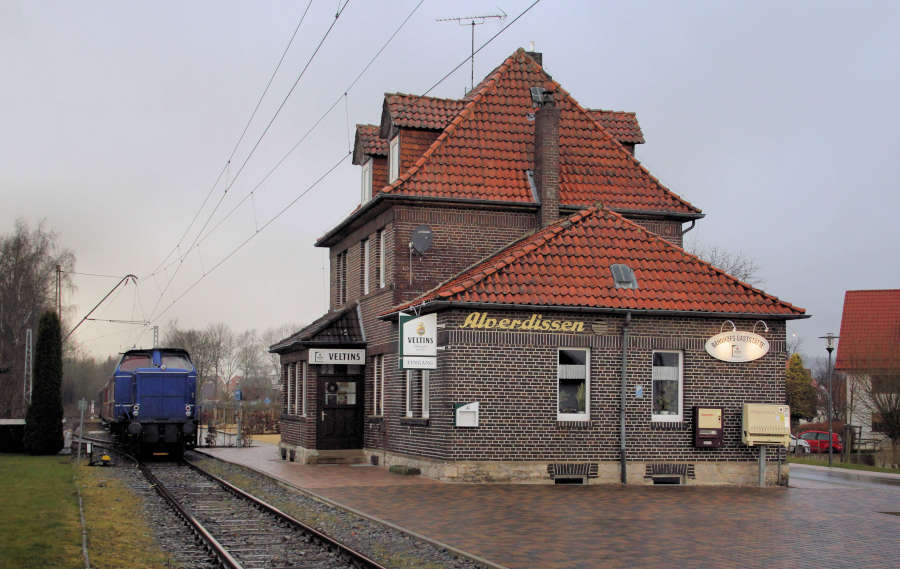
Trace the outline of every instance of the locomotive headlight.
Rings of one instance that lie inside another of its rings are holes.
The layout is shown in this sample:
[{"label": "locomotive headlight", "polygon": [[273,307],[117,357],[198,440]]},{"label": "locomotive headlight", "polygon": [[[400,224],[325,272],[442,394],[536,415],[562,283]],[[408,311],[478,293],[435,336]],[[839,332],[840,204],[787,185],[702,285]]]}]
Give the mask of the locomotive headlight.
[{"label": "locomotive headlight", "polygon": [[189,417],[190,415],[191,417],[192,409],[193,405],[189,404],[186,404],[185,407],[185,415]]},{"label": "locomotive headlight", "polygon": [[140,405],[138,404],[134,404],[132,408],[133,410],[133,415],[138,417],[140,409]]}]

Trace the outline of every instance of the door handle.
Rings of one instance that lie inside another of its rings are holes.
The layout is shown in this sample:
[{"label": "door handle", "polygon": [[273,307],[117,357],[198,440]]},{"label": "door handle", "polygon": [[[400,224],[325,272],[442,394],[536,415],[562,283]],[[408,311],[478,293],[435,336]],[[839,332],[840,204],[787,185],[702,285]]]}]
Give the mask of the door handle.
[{"label": "door handle", "polygon": [[325,412],[323,409],[321,412],[321,419],[324,423],[325,417]]}]

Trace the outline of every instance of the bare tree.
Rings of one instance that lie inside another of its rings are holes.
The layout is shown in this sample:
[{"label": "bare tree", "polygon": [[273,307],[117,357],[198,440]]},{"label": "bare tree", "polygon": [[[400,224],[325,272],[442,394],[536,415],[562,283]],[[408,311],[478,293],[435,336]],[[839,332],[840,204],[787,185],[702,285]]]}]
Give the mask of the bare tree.
[{"label": "bare tree", "polygon": [[704,246],[698,243],[692,243],[686,246],[686,251],[706,261],[716,267],[746,283],[756,287],[764,282],[759,275],[760,267],[754,259],[739,251],[735,253],[715,246]]},{"label": "bare tree", "polygon": [[[75,262],[74,254],[70,251],[59,247],[56,234],[46,228],[42,222],[32,231],[26,222],[19,219],[12,234],[0,236],[0,368],[6,369],[8,373],[0,374],[0,417],[24,417],[23,382],[25,366],[25,348],[26,330],[31,329],[36,337],[40,315],[47,310],[56,310],[55,302],[56,268],[58,264],[64,271],[71,271]],[[70,280],[63,274],[62,285],[71,289]]]}]

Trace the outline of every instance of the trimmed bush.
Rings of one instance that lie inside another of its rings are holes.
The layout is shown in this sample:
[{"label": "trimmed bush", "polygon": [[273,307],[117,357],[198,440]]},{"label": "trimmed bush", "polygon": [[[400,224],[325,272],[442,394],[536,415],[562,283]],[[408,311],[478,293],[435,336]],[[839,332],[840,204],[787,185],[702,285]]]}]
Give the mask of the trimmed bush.
[{"label": "trimmed bush", "polygon": [[33,455],[48,454],[56,454],[64,447],[62,424],[63,413],[62,394],[62,348],[60,322],[55,312],[45,312],[40,320],[35,352],[32,401],[27,411],[25,432],[23,440],[25,451]]}]

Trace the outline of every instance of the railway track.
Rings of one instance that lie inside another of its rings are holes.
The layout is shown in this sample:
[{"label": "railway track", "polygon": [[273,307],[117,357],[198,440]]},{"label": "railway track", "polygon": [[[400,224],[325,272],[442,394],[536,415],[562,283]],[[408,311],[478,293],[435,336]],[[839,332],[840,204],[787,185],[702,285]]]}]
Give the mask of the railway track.
[{"label": "railway track", "polygon": [[159,494],[170,503],[180,517],[193,528],[195,535],[205,543],[208,550],[218,559],[221,566],[230,569],[332,568],[383,569],[381,565],[224,481],[188,463],[142,463],[140,468]]}]

